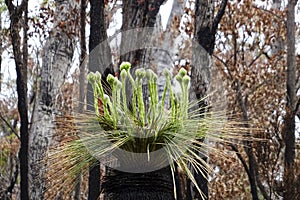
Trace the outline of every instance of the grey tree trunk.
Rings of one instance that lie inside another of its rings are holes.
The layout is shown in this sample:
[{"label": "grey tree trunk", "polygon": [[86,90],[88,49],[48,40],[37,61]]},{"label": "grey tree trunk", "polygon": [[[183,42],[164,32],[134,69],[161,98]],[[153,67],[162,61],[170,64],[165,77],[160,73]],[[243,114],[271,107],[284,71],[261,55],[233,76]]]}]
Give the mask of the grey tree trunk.
[{"label": "grey tree trunk", "polygon": [[[159,11],[160,6],[166,1],[162,0],[154,1],[155,0],[145,1],[129,0],[127,1],[123,1],[123,21],[122,30],[123,32],[132,29],[147,27],[154,27],[156,22],[156,18]],[[144,59],[143,57],[145,54],[142,48],[141,50],[138,50],[121,55],[121,61],[128,61],[132,63],[133,67],[141,65]],[[135,49],[131,46],[135,45],[135,37],[131,37],[129,40],[126,35],[122,34],[121,45],[121,52],[126,52],[127,49]],[[151,32],[146,36],[150,38]]]},{"label": "grey tree trunk", "polygon": [[56,0],[56,6],[57,12],[56,12],[54,28],[43,49],[42,65],[41,74],[40,93],[38,96],[33,118],[30,137],[30,171],[29,175],[30,181],[30,200],[41,200],[46,187],[45,178],[46,163],[41,161],[46,159],[48,149],[51,141],[54,125],[54,117],[57,111],[56,103],[56,97],[59,93],[61,87],[65,80],[65,77],[71,64],[73,55],[74,45],[74,41],[71,35],[60,25],[69,18],[68,14],[75,6],[74,1],[60,0],[61,1]]},{"label": "grey tree trunk", "polygon": [[[191,88],[195,95],[198,100],[203,99],[207,95],[211,79],[210,69],[211,67],[211,56],[212,56],[215,44],[215,35],[217,31],[218,26],[224,14],[227,3],[227,0],[224,0],[221,2],[219,10],[215,13],[215,6],[214,1],[210,0],[196,0],[195,5],[195,19],[194,23],[195,33],[195,40],[200,46],[193,48],[194,54],[193,52],[192,63],[197,64],[191,67]],[[195,178],[200,188],[204,195],[208,198],[208,192],[207,177],[202,174],[194,174]],[[189,180],[187,182],[187,199],[195,199],[200,200],[202,198],[197,189],[193,186]],[[207,102],[201,101],[198,106],[201,107],[205,107]],[[203,160],[207,160],[207,158],[203,156]]]},{"label": "grey tree trunk", "polygon": [[[85,92],[86,87],[85,86],[86,66],[84,63],[84,58],[85,60],[87,54],[86,43],[86,35],[85,31],[86,25],[86,13],[87,1],[85,0],[81,0],[80,9],[80,62],[79,71],[80,69],[79,78],[79,95],[78,110],[77,108],[78,113],[83,113],[84,109],[85,96],[86,90]],[[80,200],[81,198],[81,193],[82,173],[78,174],[76,180],[77,182],[74,190],[74,200]]]}]

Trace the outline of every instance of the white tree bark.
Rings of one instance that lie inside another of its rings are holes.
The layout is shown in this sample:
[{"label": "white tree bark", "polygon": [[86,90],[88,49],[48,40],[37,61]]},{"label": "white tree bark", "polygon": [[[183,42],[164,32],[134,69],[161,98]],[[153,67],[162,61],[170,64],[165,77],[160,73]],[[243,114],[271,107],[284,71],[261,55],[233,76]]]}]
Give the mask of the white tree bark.
[{"label": "white tree bark", "polygon": [[43,49],[40,92],[37,100],[37,104],[34,111],[34,115],[30,135],[29,165],[30,195],[30,200],[39,200],[43,199],[43,194],[45,190],[45,173],[46,167],[45,162],[41,162],[46,157],[46,153],[49,147],[53,132],[54,122],[54,116],[57,110],[57,102],[55,101],[56,97],[59,93],[60,88],[69,69],[72,61],[74,46],[74,37],[68,33],[69,29],[61,26],[70,16],[71,10],[75,7],[74,2],[76,1],[58,0],[56,2],[56,13],[54,25],[50,36]]}]

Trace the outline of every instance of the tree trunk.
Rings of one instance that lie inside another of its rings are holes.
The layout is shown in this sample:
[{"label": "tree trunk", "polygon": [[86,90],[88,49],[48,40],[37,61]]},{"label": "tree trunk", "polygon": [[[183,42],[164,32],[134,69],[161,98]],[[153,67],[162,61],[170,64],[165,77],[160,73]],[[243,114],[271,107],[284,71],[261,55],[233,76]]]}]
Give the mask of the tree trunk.
[{"label": "tree trunk", "polygon": [[[192,90],[198,100],[203,99],[207,94],[210,83],[211,77],[210,73],[211,57],[213,53],[215,42],[215,35],[217,31],[218,26],[224,14],[227,3],[227,0],[223,0],[219,9],[216,15],[214,15],[214,1],[200,0],[196,0],[195,5],[195,19],[194,23],[195,31],[195,40],[200,46],[195,47],[192,59],[192,63],[194,64],[191,69],[191,84]],[[195,174],[196,181],[204,195],[208,198],[208,194],[207,175],[199,174]],[[189,179],[187,182],[187,199],[202,199],[202,198],[198,191],[192,184]],[[201,101],[198,106],[201,107],[205,107],[207,102]],[[207,157],[203,157],[203,160],[207,160]]]},{"label": "tree trunk", "polygon": [[[153,0],[147,1],[129,0],[127,1],[123,1],[123,20],[122,31],[124,32],[133,29],[141,28],[146,27],[154,27],[156,22],[156,18],[159,11],[160,6],[164,3],[165,0],[161,0],[155,1]],[[142,65],[143,63],[145,53],[143,49],[138,50],[131,52],[126,52],[129,50],[134,49],[134,45],[136,45],[135,40],[137,38],[131,37],[128,38],[127,34],[122,34],[121,45],[121,57],[120,61],[126,61],[131,62],[133,67]],[[153,29],[149,29],[149,32],[145,35],[148,39],[152,33]],[[135,35],[139,38],[139,33]],[[141,34],[145,34],[143,31]]]},{"label": "tree trunk", "polygon": [[45,160],[52,137],[54,125],[54,116],[57,111],[57,106],[56,97],[59,93],[60,88],[65,81],[65,77],[71,65],[74,47],[74,41],[71,35],[68,33],[63,25],[69,17],[68,14],[74,7],[72,1],[56,1],[57,10],[55,20],[54,28],[43,49],[40,92],[37,101],[37,105],[34,110],[33,122],[32,123],[30,139],[30,186],[30,199],[35,200],[40,200],[44,198],[43,194],[46,187],[45,178],[46,162],[40,162]]},{"label": "tree trunk", "polygon": [[[121,47],[121,57],[120,61],[127,61],[131,62],[134,70],[139,67],[146,66],[150,68],[150,64],[156,63],[153,65],[160,63],[162,67],[154,69],[158,75],[163,68],[171,66],[171,63],[166,60],[167,55],[162,51],[153,49],[147,50],[139,50],[127,52],[129,50],[135,49],[134,45],[143,37],[140,37],[139,32],[135,32],[132,34],[123,34],[128,30],[134,29],[135,31],[139,31],[135,28],[141,28],[141,34],[145,34],[146,39],[144,40],[149,42],[150,36],[156,28],[151,28],[144,32],[142,28],[147,27],[154,27],[157,19],[157,15],[160,7],[164,1],[163,0],[157,1],[144,1],[131,0],[127,1],[123,1],[123,19]],[[143,173],[131,173],[110,169],[107,174],[104,181],[103,188],[105,195],[105,200],[124,200],[122,199],[131,200],[145,199],[158,200],[174,200],[174,188],[170,166],[153,172]],[[165,55],[163,60],[161,55],[158,59],[155,55],[161,54]]]},{"label": "tree trunk", "polygon": [[[29,144],[28,125],[28,115],[27,92],[27,59],[28,55],[27,48],[27,26],[28,18],[27,20],[28,6],[28,0],[23,0],[20,6],[14,6],[11,0],[6,0],[5,2],[8,8],[10,15],[11,24],[10,25],[11,36],[15,63],[17,75],[17,82],[18,104],[18,109],[20,116],[21,121],[20,132],[20,138],[21,144],[19,153],[20,163],[20,174],[21,180],[20,184],[21,192],[21,199],[29,199],[28,167],[28,148]],[[21,39],[20,35],[21,23],[22,16],[24,13],[24,25],[23,29],[24,33],[23,42],[22,48],[21,47]]]},{"label": "tree trunk", "polygon": [[174,200],[173,185],[171,172],[169,167],[164,168],[156,171],[145,173],[129,173],[111,169],[105,179],[103,186],[106,194],[105,196],[105,200],[167,200]]},{"label": "tree trunk", "polygon": [[[84,62],[85,59],[87,54],[86,43],[86,35],[85,31],[86,25],[86,13],[87,1],[85,0],[81,0],[80,11],[80,56],[79,77],[79,95],[78,110],[77,108],[78,113],[83,113],[84,109],[85,91],[85,86],[86,66]],[[74,200],[80,200],[81,198],[81,189],[82,177],[82,173],[81,173],[77,175],[75,188],[74,195]]]},{"label": "tree trunk", "polygon": [[284,118],[284,122],[283,133],[285,145],[285,152],[284,156],[285,162],[284,184],[285,188],[284,190],[283,197],[286,200],[295,198],[297,193],[300,192],[292,185],[295,185],[295,173],[294,169],[295,159],[295,125],[296,103],[296,67],[295,44],[295,7],[297,3],[297,0],[289,0],[287,7],[287,78],[286,82],[287,92],[287,106],[286,114]]},{"label": "tree trunk", "polygon": [[[106,29],[105,8],[105,0],[90,0],[91,7],[90,14],[90,29],[89,52],[90,52],[89,59],[89,63],[88,67],[90,72],[94,72],[98,71],[101,73],[107,73],[102,75],[104,80],[106,80],[106,77],[109,73],[113,75],[113,70],[111,66],[111,51],[108,42],[106,41],[107,37]],[[101,174],[100,171],[100,161],[95,166],[91,167],[89,172],[88,193],[88,200],[95,200],[99,198],[101,188],[100,181]],[[93,106],[94,98],[92,91],[92,87],[88,83],[86,101],[87,99],[87,110],[94,110]]]}]

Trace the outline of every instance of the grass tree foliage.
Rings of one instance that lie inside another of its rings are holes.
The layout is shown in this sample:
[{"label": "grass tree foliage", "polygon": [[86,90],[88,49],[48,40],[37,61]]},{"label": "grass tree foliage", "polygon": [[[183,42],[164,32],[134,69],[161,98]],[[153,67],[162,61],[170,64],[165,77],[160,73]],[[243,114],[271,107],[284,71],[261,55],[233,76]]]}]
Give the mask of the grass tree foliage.
[{"label": "grass tree foliage", "polygon": [[[95,113],[79,114],[71,120],[76,125],[75,129],[79,137],[65,144],[61,148],[53,150],[50,154],[48,161],[51,165],[48,175],[50,181],[59,187],[74,186],[74,182],[78,173],[85,172],[99,160],[115,170],[111,178],[104,178],[104,193],[107,199],[139,199],[143,198],[160,199],[177,199],[175,172],[177,168],[184,173],[196,186],[203,199],[205,198],[195,179],[194,174],[201,174],[205,175],[211,170],[207,162],[203,161],[202,156],[208,153],[225,154],[212,147],[211,142],[235,143],[246,138],[243,136],[246,131],[239,122],[226,120],[225,114],[218,112],[201,112],[202,107],[195,109],[197,101],[189,101],[189,95],[190,77],[185,69],[180,69],[174,80],[170,71],[164,70],[166,80],[162,96],[159,100],[157,88],[157,75],[150,69],[137,69],[134,76],[130,73],[131,63],[123,62],[120,67],[120,79],[111,75],[106,76],[111,90],[111,96],[105,93],[107,85],[101,83],[101,74],[97,72],[88,74],[88,79],[93,88]],[[147,82],[149,93],[149,105],[145,105],[142,82]],[[171,182],[165,181],[164,177],[156,177],[155,173],[160,170],[165,170],[165,176],[171,176]],[[172,84],[175,80],[179,83],[181,91],[179,94],[174,92]],[[129,99],[126,93],[128,86],[134,91]],[[156,179],[155,184],[147,184],[147,178]],[[128,191],[119,190],[123,186],[132,188]],[[65,192],[71,192],[73,187],[69,187]],[[169,100],[169,109],[164,105]],[[117,161],[113,166],[111,160]],[[154,190],[161,190],[160,193]]]}]

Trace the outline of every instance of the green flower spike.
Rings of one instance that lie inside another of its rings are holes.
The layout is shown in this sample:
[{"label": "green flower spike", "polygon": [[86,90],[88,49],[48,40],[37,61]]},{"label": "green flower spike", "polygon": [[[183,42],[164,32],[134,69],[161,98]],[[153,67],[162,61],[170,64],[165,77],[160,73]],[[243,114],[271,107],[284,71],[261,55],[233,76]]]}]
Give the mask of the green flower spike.
[{"label": "green flower spike", "polygon": [[146,76],[146,73],[144,69],[137,69],[135,73],[136,75],[137,98],[138,104],[138,109],[139,113],[138,113],[143,127],[145,124],[145,107],[143,97],[142,85],[143,83],[142,79]]},{"label": "green flower spike", "polygon": [[110,85],[112,92],[112,106],[109,105],[111,112],[112,120],[113,118],[113,120],[115,126],[117,122],[116,107],[117,109],[117,91],[116,84],[117,84],[116,82],[118,81],[117,78],[110,74],[107,77],[107,81]]},{"label": "green flower spike", "polygon": [[117,103],[118,107],[115,108],[117,109],[122,108],[121,105],[122,105],[121,98],[122,82],[117,79],[116,79],[114,83],[114,87],[116,88],[117,99]]},{"label": "green flower spike", "polygon": [[151,120],[154,120],[156,116],[157,112],[158,100],[157,81],[157,75],[150,69],[149,68],[146,72],[146,76],[148,80],[148,84],[150,95],[150,106],[149,113],[150,111],[148,118],[149,123],[151,123]]},{"label": "green flower spike", "polygon": [[178,73],[182,78],[187,75],[187,73],[186,69],[182,68],[178,71],[180,72]]},{"label": "green flower spike", "polygon": [[183,80],[182,97],[181,101],[182,101],[181,105],[183,117],[183,119],[187,119],[188,117],[188,97],[189,95],[188,90],[190,83],[190,77],[187,75],[186,75],[181,79]]},{"label": "green flower spike", "polygon": [[[166,79],[166,81],[163,92],[162,97],[160,104],[160,108],[163,109],[165,105],[165,100],[167,93],[167,92],[171,86],[171,81],[172,75],[170,71],[166,69],[164,69],[163,73]],[[170,96],[173,95],[171,89],[169,92],[171,93],[169,94]]]},{"label": "green flower spike", "polygon": [[181,68],[178,73],[175,77],[175,78],[180,85],[181,89],[181,93],[180,106],[180,111],[179,115],[181,120],[182,121],[186,119],[187,119],[188,107],[188,99],[189,95],[188,90],[190,82],[190,78],[187,74],[187,71],[183,68]]},{"label": "green flower spike", "polygon": [[127,73],[126,69],[122,69],[120,74],[122,87],[122,93],[123,107],[125,112],[127,112],[128,111],[126,97],[127,99],[126,92],[126,85]]},{"label": "green flower spike", "polygon": [[[91,72],[87,75],[88,82],[89,81],[92,86],[94,95],[94,107],[97,115],[99,115],[99,113],[98,98],[99,98],[103,101],[104,92],[103,89],[101,82],[101,74],[98,72],[95,73]],[[104,104],[104,111],[108,109],[106,107]]]},{"label": "green flower spike", "polygon": [[120,70],[121,72],[124,68],[127,72],[129,71],[131,67],[131,63],[129,62],[122,62],[120,66]]},{"label": "green flower spike", "polygon": [[130,72],[131,64],[132,63],[126,62],[122,62],[120,66],[120,71],[122,72],[124,69],[127,73],[127,75],[131,84],[133,88],[132,101],[132,105],[133,111],[132,111],[135,117],[136,113],[136,96],[137,98],[136,84]]}]

